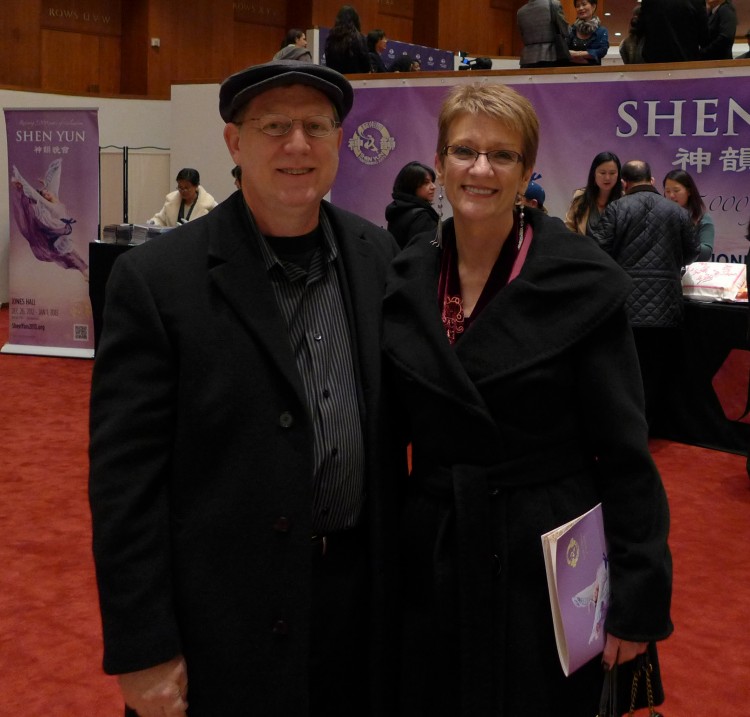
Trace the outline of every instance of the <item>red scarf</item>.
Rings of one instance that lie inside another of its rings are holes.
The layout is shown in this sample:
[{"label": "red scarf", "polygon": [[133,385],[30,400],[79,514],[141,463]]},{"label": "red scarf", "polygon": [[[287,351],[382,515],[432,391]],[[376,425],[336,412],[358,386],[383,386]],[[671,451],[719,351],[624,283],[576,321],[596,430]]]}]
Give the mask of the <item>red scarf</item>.
[{"label": "red scarf", "polygon": [[458,259],[453,221],[443,225],[442,240],[442,256],[438,290],[438,298],[441,309],[442,321],[449,342],[452,346],[470,326],[484,308],[504,286],[508,284],[518,273],[525,259],[532,236],[531,227],[527,224],[524,228],[523,238],[518,241],[520,214],[516,214],[511,230],[503,246],[471,315],[467,317],[464,312],[458,270]]}]

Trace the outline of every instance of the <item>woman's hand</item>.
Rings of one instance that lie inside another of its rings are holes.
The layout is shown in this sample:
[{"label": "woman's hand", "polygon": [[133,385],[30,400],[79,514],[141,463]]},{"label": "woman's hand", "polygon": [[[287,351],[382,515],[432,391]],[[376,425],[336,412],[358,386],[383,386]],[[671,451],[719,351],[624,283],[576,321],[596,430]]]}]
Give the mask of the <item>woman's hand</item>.
[{"label": "woman's hand", "polygon": [[621,664],[634,659],[637,655],[645,653],[647,649],[647,642],[632,642],[615,637],[607,632],[602,662],[606,670],[610,670],[617,664]]},{"label": "woman's hand", "polygon": [[587,64],[590,57],[589,53],[586,51],[575,50],[571,50],[570,53],[571,58],[571,62],[577,64]]}]

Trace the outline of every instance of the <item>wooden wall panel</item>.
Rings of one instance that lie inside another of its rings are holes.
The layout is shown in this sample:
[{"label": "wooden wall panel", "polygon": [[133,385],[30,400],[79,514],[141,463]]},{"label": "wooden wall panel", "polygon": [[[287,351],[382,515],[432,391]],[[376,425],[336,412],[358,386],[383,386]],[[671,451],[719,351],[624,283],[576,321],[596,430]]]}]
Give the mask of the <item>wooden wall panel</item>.
[{"label": "wooden wall panel", "polygon": [[270,61],[279,49],[287,31],[282,29],[245,23],[235,23],[234,30],[233,55],[231,65],[224,77],[251,65]]},{"label": "wooden wall panel", "polygon": [[54,92],[119,94],[120,62],[121,43],[119,37],[95,35],[52,30],[41,30],[41,90]]},{"label": "wooden wall panel", "polygon": [[40,61],[40,0],[25,2],[13,2],[4,7],[1,28],[3,39],[0,43],[0,84],[32,88],[38,88],[41,82]]},{"label": "wooden wall panel", "polygon": [[513,33],[515,25],[515,11],[490,7],[488,0],[470,3],[450,2],[443,0],[440,4],[438,48],[455,51],[464,50],[474,55],[495,55],[511,54]]}]

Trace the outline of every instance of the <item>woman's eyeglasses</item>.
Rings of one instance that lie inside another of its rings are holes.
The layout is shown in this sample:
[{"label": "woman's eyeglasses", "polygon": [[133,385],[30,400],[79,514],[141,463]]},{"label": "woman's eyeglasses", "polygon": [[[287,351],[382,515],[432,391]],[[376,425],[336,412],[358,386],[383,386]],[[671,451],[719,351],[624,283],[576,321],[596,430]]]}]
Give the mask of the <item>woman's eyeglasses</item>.
[{"label": "woman's eyeglasses", "polygon": [[472,148],[461,145],[446,145],[443,149],[443,153],[458,162],[469,164],[474,164],[480,155],[485,156],[492,167],[499,169],[507,169],[523,161],[523,155],[517,152],[510,150],[494,150],[487,152],[480,152]]}]

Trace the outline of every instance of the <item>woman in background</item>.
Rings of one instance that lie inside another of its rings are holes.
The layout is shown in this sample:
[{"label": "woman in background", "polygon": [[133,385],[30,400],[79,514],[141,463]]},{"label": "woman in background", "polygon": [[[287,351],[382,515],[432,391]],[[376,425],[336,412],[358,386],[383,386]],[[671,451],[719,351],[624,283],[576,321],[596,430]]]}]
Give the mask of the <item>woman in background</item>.
[{"label": "woman in background", "polygon": [[412,237],[423,232],[431,232],[433,236],[439,220],[439,215],[432,207],[435,191],[435,171],[430,167],[417,161],[407,163],[399,172],[394,182],[392,194],[393,201],[386,207],[385,216],[388,223],[387,228],[402,249]]},{"label": "woman in background", "polygon": [[295,60],[312,62],[312,56],[310,50],[306,47],[308,45],[305,32],[297,28],[292,28],[288,32],[281,44],[280,50],[274,55],[273,60]]},{"label": "woman in background", "polygon": [[166,200],[162,209],[148,221],[148,224],[165,227],[174,227],[205,215],[212,209],[217,206],[217,202],[200,184],[200,176],[197,170],[190,168],[183,168],[176,175],[177,189],[166,196]]},{"label": "woman in background", "polygon": [[361,34],[361,23],[357,12],[352,6],[346,5],[340,8],[333,27],[330,31],[325,44],[325,65],[343,74],[370,73],[370,60],[365,37]]},{"label": "woman in background", "polygon": [[[538,149],[538,119],[528,99],[502,84],[464,84],[450,91],[440,113],[435,173],[454,211],[434,241],[412,241],[392,262],[383,307],[383,343],[392,395],[400,400],[405,444],[412,443],[412,471],[406,484],[400,537],[403,590],[402,714],[411,717],[579,717],[596,714],[605,670],[647,650],[646,642],[670,635],[671,564],[667,545],[668,507],[662,483],[650,455],[637,356],[625,306],[631,286],[626,274],[591,240],[574,236],[558,221],[537,210],[515,206],[531,176]],[[540,536],[602,502],[608,544],[610,604],[603,628],[606,635],[603,661],[594,659],[566,678],[558,658]]]},{"label": "woman in background", "polygon": [[608,31],[600,23],[600,19],[596,16],[597,0],[574,0],[574,6],[576,10],[577,18],[570,29],[568,40],[572,63],[586,65],[601,65],[602,58],[606,55],[609,47]]},{"label": "woman in background", "polygon": [[700,253],[696,261],[710,261],[713,251],[715,232],[715,226],[712,218],[706,211],[705,205],[695,182],[689,173],[679,168],[668,172],[663,181],[664,196],[687,210],[696,229],[700,244]]},{"label": "woman in background", "polygon": [[565,224],[570,230],[580,234],[591,236],[608,204],[622,196],[622,187],[620,179],[621,164],[617,155],[607,151],[597,154],[593,159],[590,169],[586,186],[575,191],[571,204],[565,218]]},{"label": "woman in background", "polygon": [[371,72],[376,73],[386,73],[387,69],[382,58],[382,52],[386,50],[388,39],[385,33],[382,29],[376,29],[369,32],[367,36],[367,43],[369,56],[370,60]]}]

